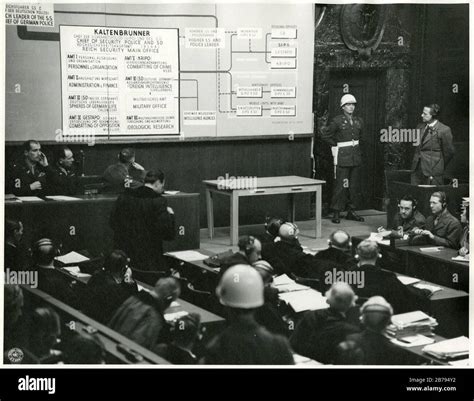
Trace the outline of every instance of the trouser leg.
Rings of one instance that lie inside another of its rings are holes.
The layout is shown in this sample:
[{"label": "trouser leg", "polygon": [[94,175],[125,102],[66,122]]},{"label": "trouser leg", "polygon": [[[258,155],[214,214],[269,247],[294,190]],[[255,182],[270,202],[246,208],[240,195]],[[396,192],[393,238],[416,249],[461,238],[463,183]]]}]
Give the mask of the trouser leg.
[{"label": "trouser leg", "polygon": [[355,166],[350,168],[349,181],[349,197],[350,195],[349,201],[347,207],[348,210],[356,210],[356,205],[360,195],[360,166]]},{"label": "trouser leg", "polygon": [[337,212],[345,210],[346,205],[348,197],[348,187],[350,167],[341,167],[337,166],[336,171],[336,176],[331,203],[331,208]]},{"label": "trouser leg", "polygon": [[428,177],[424,176],[420,166],[419,162],[415,170],[411,174],[411,184],[414,185],[424,185],[428,183],[427,180]]}]

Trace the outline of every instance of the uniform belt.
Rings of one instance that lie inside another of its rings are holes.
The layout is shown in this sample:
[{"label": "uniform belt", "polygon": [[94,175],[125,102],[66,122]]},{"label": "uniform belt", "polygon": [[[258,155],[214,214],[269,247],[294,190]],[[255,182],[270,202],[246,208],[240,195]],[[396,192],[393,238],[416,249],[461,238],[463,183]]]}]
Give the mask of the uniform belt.
[{"label": "uniform belt", "polygon": [[338,142],[337,145],[339,148],[342,147],[354,146],[359,145],[359,140],[350,140],[352,141]]}]

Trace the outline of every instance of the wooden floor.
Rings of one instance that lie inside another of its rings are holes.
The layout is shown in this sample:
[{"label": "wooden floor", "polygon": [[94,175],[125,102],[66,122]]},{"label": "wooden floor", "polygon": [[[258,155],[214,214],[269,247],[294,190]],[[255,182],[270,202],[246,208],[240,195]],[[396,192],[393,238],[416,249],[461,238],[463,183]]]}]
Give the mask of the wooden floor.
[{"label": "wooden floor", "polygon": [[[302,245],[314,250],[321,250],[327,248],[327,240],[330,234],[337,229],[342,229],[347,231],[351,236],[369,234],[374,231],[379,227],[386,224],[386,213],[375,210],[365,210],[356,212],[366,219],[363,223],[359,222],[342,219],[340,224],[336,224],[332,223],[330,218],[323,218],[322,223],[322,236],[319,240],[314,238],[314,221],[310,220],[306,221],[297,221],[296,223],[300,231],[299,239]],[[230,246],[229,227],[216,227],[214,237],[212,240],[208,237],[208,233],[207,229],[201,229],[200,234],[200,238],[201,248],[217,253],[229,250],[230,249],[237,250],[236,246]],[[252,234],[260,234],[264,232],[263,222],[261,225],[240,226],[239,235]]]}]

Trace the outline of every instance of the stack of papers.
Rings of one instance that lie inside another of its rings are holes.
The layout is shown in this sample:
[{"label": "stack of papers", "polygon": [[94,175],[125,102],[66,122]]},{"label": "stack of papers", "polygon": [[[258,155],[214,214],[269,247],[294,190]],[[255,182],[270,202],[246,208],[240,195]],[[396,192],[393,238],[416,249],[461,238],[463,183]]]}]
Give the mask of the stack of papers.
[{"label": "stack of papers", "polygon": [[312,289],[305,290],[283,293],[279,294],[279,298],[286,303],[293,309],[295,313],[298,313],[309,310],[316,310],[325,309],[329,307],[324,296],[320,293]]},{"label": "stack of papers", "polygon": [[81,273],[79,266],[70,266],[66,267],[63,267],[63,269],[67,271],[72,275],[79,278],[86,278],[91,277],[91,275],[86,273]]},{"label": "stack of papers", "polygon": [[459,337],[443,341],[427,346],[423,348],[423,352],[431,355],[437,358],[445,360],[448,359],[453,359],[465,356],[467,357],[469,353],[469,339],[464,336]]},{"label": "stack of papers", "polygon": [[273,284],[274,287],[277,288],[280,293],[286,292],[297,291],[307,290],[311,288],[310,287],[303,285],[297,283],[285,274],[275,278]]},{"label": "stack of papers", "polygon": [[412,286],[420,289],[424,289],[428,290],[432,293],[434,293],[442,290],[442,288],[437,286],[426,284],[419,283]]},{"label": "stack of papers", "polygon": [[65,265],[68,265],[81,263],[90,260],[89,258],[78,253],[74,251],[72,251],[64,255],[56,257],[55,259],[59,262]]},{"label": "stack of papers", "polygon": [[384,237],[379,233],[372,232],[369,237],[368,240],[377,242],[377,243],[385,245],[390,245],[390,240],[384,240]]},{"label": "stack of papers", "polygon": [[437,320],[420,311],[411,312],[392,316],[392,323],[387,328],[387,333],[393,337],[398,339],[419,334],[430,336],[433,332],[434,327],[438,325]]},{"label": "stack of papers", "polygon": [[205,255],[197,251],[189,250],[188,251],[184,251],[170,252],[166,253],[166,255],[172,256],[180,260],[188,262],[205,260],[205,259],[209,258],[209,255]]}]

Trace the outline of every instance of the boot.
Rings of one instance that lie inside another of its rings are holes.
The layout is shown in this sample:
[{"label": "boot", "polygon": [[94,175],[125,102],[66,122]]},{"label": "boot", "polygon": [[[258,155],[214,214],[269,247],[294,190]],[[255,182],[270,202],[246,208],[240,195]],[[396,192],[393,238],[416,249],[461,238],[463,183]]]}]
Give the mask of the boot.
[{"label": "boot", "polygon": [[339,224],[340,222],[340,212],[338,211],[334,211],[332,222],[336,224]]},{"label": "boot", "polygon": [[360,222],[364,222],[364,218],[356,214],[355,211],[351,210],[349,210],[346,216],[347,221],[348,220],[352,220]]}]

